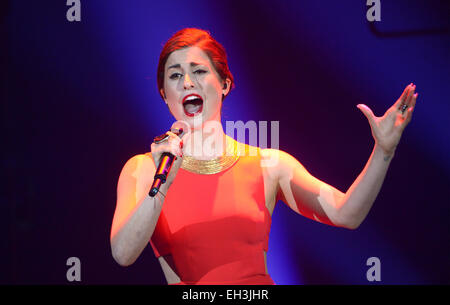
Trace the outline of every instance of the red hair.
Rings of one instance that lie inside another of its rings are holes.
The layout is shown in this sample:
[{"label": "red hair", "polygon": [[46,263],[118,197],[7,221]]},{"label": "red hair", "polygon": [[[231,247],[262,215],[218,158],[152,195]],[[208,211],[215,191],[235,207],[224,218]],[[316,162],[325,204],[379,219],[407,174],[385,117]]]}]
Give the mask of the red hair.
[{"label": "red hair", "polygon": [[157,71],[157,79],[158,91],[162,98],[161,89],[164,89],[165,65],[170,54],[175,51],[185,48],[195,46],[203,50],[209,58],[214,68],[223,82],[228,78],[231,80],[230,90],[234,88],[234,79],[229,69],[227,59],[226,52],[223,46],[212,37],[209,31],[196,28],[185,28],[175,33],[164,45],[160,55]]}]

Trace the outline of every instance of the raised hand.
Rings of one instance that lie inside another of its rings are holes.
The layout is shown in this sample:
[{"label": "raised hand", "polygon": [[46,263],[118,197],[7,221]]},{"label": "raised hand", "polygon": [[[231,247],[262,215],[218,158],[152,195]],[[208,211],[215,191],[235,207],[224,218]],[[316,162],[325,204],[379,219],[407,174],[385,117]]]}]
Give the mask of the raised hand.
[{"label": "raised hand", "polygon": [[376,117],[368,106],[364,104],[358,104],[357,106],[368,119],[375,142],[385,153],[390,155],[394,153],[404,130],[411,120],[418,95],[415,91],[416,86],[412,83],[407,86],[400,97],[385,113],[382,117]]}]

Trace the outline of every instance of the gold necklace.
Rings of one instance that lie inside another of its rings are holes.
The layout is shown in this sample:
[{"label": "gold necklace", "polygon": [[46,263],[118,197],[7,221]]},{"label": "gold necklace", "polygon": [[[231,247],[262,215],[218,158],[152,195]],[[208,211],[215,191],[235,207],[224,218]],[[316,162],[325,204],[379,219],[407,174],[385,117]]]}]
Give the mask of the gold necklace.
[{"label": "gold necklace", "polygon": [[227,152],[231,151],[234,152],[230,155],[228,154],[209,160],[202,160],[196,159],[190,156],[184,155],[182,163],[180,167],[187,171],[199,174],[213,174],[218,173],[225,170],[229,168],[236,163],[240,156],[237,153],[237,146],[238,144],[235,140],[230,143],[231,141],[227,141]]}]

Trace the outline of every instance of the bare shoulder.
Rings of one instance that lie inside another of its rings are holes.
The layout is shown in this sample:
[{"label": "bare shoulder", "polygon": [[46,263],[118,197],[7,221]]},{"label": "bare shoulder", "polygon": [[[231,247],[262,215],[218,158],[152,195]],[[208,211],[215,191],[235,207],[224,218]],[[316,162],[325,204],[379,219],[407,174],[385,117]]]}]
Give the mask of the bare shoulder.
[{"label": "bare shoulder", "polygon": [[145,176],[149,175],[153,176],[155,169],[155,164],[153,160],[152,156],[150,152],[142,154],[138,154],[128,159],[124,166],[120,175],[121,177],[126,176],[133,176],[135,177],[144,175]]},{"label": "bare shoulder", "polygon": [[285,172],[296,166],[301,166],[300,162],[287,152],[277,149],[270,148],[261,149],[261,165],[265,170],[269,176],[275,179],[279,179]]}]

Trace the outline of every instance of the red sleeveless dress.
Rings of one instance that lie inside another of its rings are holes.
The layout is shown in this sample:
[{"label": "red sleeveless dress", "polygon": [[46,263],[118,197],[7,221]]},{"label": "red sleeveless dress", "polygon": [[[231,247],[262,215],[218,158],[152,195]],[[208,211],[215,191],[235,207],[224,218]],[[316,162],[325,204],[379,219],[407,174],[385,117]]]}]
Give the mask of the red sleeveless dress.
[{"label": "red sleeveless dress", "polygon": [[265,205],[264,184],[260,162],[261,158],[259,147],[256,156],[243,155],[229,168],[217,174],[197,174],[180,168],[174,181],[167,193],[160,216],[150,242],[156,257],[169,255],[168,262],[181,279],[179,284],[244,285],[274,285],[273,279],[265,272],[264,256],[263,251],[268,251],[268,243],[271,221],[271,216]]}]

